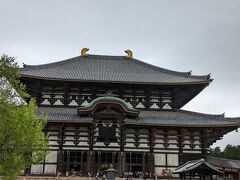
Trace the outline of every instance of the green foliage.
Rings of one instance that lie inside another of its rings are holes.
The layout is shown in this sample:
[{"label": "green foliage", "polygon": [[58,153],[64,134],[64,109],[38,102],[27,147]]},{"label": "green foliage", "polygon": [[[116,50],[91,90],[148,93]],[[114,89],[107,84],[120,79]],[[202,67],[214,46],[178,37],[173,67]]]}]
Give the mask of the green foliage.
[{"label": "green foliage", "polygon": [[0,102],[3,101],[3,102],[6,101],[14,103],[19,103],[17,102],[22,100],[21,99],[20,97],[24,98],[28,98],[30,96],[26,93],[25,89],[25,86],[20,82],[19,78],[20,78],[18,65],[17,64],[15,61],[15,58],[11,57],[6,56],[8,55],[3,55],[0,59]]},{"label": "green foliage", "polygon": [[240,160],[240,145],[235,146],[231,145],[227,145],[223,151],[221,151],[220,147],[212,148],[214,149],[210,148],[209,155],[211,156],[223,158],[236,160]]},{"label": "green foliage", "polygon": [[42,115],[37,115],[36,110],[35,100],[31,99],[27,105],[21,97],[26,98],[30,97],[25,91],[25,87],[20,83],[19,78],[19,73],[17,67],[18,67],[13,58],[3,55],[0,60],[0,176],[4,176],[5,179],[15,179],[17,175],[21,174],[21,171],[33,164],[39,163],[44,159],[47,154],[48,146],[48,140],[47,136],[43,133],[43,129],[46,124],[46,118]]}]

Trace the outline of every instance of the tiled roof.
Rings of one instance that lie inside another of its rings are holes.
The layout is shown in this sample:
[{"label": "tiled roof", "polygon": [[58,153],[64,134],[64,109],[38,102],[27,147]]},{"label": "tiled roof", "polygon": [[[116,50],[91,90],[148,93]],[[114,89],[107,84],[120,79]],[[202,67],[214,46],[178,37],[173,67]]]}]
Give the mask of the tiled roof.
[{"label": "tiled roof", "polygon": [[224,173],[219,170],[214,166],[207,162],[202,159],[197,160],[189,161],[175,169],[173,173],[176,174],[185,174],[193,172],[194,174],[194,172],[199,173],[197,172],[205,171],[205,173],[209,172],[213,172],[217,174],[222,174]]},{"label": "tiled roof", "polygon": [[[224,118],[223,115],[214,115],[204,114],[193,112],[181,110],[169,110],[165,111],[141,111],[137,118],[126,118],[125,121],[126,124],[136,124],[145,125],[166,126],[170,126],[193,127],[206,127],[210,126],[217,127],[229,126],[240,127],[240,118],[235,118],[235,121],[227,120],[230,118]],[[62,122],[60,121],[69,122],[91,122],[93,118],[89,117],[79,116],[77,112],[77,108],[49,107],[39,107],[38,110],[39,113],[45,113],[48,117],[48,121],[57,121]]]},{"label": "tiled roof", "polygon": [[207,156],[207,161],[211,164],[218,167],[226,168],[235,169],[239,169],[240,171],[240,160],[233,160],[220,158],[209,156]]},{"label": "tiled roof", "polygon": [[65,60],[53,63],[41,65],[32,66],[28,65],[24,65],[21,69],[21,73],[22,77],[29,77],[34,78],[55,80],[78,81],[91,81],[95,82],[128,83],[135,83],[158,84],[171,84],[198,83],[209,83],[211,80],[210,75],[202,76],[197,76],[191,75],[191,71],[189,72],[178,72],[169,70],[154,66],[138,60],[131,58],[130,59],[123,56],[111,56],[91,55],[86,56],[80,56]]}]

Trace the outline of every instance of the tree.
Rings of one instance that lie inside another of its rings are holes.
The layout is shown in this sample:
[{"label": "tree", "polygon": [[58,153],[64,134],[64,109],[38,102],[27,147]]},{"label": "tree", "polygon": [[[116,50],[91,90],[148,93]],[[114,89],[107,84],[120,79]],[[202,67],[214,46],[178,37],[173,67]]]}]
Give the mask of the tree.
[{"label": "tree", "polygon": [[220,148],[221,147],[212,148],[214,149],[210,148],[209,153],[210,156],[218,157],[223,158],[236,160],[240,160],[240,145],[236,146],[235,146],[228,144],[222,152]]},{"label": "tree", "polygon": [[[35,164],[40,162],[44,159],[47,154],[48,147],[48,137],[44,134],[43,129],[46,124],[46,118],[42,115],[36,113],[37,108],[34,99],[30,99],[28,95],[25,90],[25,86],[19,81],[19,69],[17,63],[15,63],[15,58],[10,57],[3,55],[0,59],[0,176],[4,176],[5,179],[15,179],[21,172],[32,164]],[[24,99],[28,99],[28,103],[25,103]]]},{"label": "tree", "polygon": [[220,147],[215,147],[217,148],[212,148],[214,149],[210,148],[209,152],[211,156],[217,157],[221,157],[222,155],[222,153]]}]

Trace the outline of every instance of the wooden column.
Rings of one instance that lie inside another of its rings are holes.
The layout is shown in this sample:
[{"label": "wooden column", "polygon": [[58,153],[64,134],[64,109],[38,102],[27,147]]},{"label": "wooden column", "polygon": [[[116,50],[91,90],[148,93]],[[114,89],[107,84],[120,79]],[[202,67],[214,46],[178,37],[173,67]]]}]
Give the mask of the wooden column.
[{"label": "wooden column", "polygon": [[154,134],[153,130],[154,131],[152,127],[149,129],[149,153],[148,160],[149,172],[153,174],[155,171],[155,162],[153,149],[154,147]]},{"label": "wooden column", "polygon": [[178,156],[179,160],[179,165],[182,165],[183,163],[183,136],[184,136],[181,127],[178,131],[178,140],[179,154],[179,158]]},{"label": "wooden column", "polygon": [[84,151],[81,151],[81,156],[80,169],[82,176],[83,174],[83,168],[84,170],[83,163],[84,165],[83,161]]},{"label": "wooden column", "polygon": [[126,160],[126,153],[124,152],[125,140],[125,133],[126,127],[123,125],[122,124],[120,131],[120,152],[118,154],[118,167],[119,177],[123,177],[124,175]]},{"label": "wooden column", "polygon": [[206,160],[207,148],[206,142],[207,140],[207,134],[206,129],[203,129],[201,132],[201,151],[202,157],[205,161]]},{"label": "wooden column", "polygon": [[93,138],[94,134],[94,126],[93,124],[89,126],[89,151],[87,153],[87,171],[88,175],[90,173],[92,177],[93,173],[93,166],[92,168],[93,164],[93,140],[94,136]]},{"label": "wooden column", "polygon": [[57,162],[57,171],[61,173],[63,173],[64,156],[63,148],[64,140],[64,124],[60,124],[59,126],[58,139],[59,148]]}]

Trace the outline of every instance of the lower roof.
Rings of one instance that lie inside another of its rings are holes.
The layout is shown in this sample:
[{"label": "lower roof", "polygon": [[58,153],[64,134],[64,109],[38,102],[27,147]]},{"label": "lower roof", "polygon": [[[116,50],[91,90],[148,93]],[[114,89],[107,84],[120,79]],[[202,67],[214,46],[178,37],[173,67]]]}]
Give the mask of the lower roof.
[{"label": "lower roof", "polygon": [[235,160],[220,158],[209,156],[207,156],[207,162],[208,162],[213,165],[219,167],[232,169],[236,169],[240,170],[240,160]]},{"label": "lower roof", "polygon": [[[146,125],[153,126],[162,126],[195,127],[240,127],[240,118],[225,118],[223,114],[217,115],[211,115],[182,110],[164,110],[160,111],[140,111],[138,117],[132,118],[129,117],[124,120],[126,124]],[[52,107],[38,107],[38,113],[43,113],[47,115],[48,122],[54,122],[77,123],[90,123],[94,120],[92,117],[80,116],[78,113],[77,108]]]}]

